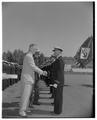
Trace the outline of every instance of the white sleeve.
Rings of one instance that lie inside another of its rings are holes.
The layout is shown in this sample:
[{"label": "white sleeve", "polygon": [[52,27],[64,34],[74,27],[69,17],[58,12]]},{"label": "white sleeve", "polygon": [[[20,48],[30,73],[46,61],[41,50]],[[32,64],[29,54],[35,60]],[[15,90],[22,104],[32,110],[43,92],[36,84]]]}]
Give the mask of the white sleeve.
[{"label": "white sleeve", "polygon": [[32,69],[33,70],[41,75],[43,74],[43,70],[42,70],[38,67],[36,66],[34,61],[33,57],[29,56],[27,56],[27,60],[28,64]]}]

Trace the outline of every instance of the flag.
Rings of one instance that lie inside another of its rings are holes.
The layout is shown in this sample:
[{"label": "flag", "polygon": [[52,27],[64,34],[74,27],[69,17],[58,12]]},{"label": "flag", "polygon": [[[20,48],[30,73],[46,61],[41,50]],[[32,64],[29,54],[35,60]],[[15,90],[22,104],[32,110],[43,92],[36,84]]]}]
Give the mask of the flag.
[{"label": "flag", "polygon": [[88,37],[82,45],[81,45],[76,54],[74,57],[76,62],[76,66],[77,65],[81,67],[85,67],[89,62],[93,60],[93,37],[91,36],[92,37]]},{"label": "flag", "polygon": [[90,48],[81,48],[80,60],[81,59],[87,59],[90,51]]}]

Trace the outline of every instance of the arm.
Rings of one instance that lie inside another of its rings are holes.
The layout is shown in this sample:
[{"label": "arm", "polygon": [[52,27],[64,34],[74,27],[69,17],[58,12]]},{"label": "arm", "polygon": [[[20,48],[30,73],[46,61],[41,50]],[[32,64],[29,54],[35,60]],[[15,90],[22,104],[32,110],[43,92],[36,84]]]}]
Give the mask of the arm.
[{"label": "arm", "polygon": [[49,66],[44,66],[42,69],[42,70],[46,70],[50,71],[51,67],[51,65],[47,65]]},{"label": "arm", "polygon": [[27,56],[27,58],[26,56],[27,62],[29,66],[30,67],[32,67],[30,68],[41,75],[43,74],[43,71],[35,65],[35,63],[33,57],[29,56]]}]

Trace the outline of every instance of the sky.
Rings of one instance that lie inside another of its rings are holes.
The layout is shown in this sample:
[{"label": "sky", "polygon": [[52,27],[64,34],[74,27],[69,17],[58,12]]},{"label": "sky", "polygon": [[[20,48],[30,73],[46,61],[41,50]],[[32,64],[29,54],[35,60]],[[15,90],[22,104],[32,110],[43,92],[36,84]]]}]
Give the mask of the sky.
[{"label": "sky", "polygon": [[13,52],[16,49],[20,49],[24,51],[25,52],[27,52],[29,44],[33,43],[37,44],[41,52],[43,52],[45,56],[50,56],[52,53],[52,49],[55,47],[59,47],[63,49],[63,56],[73,57],[76,53],[78,49],[81,45],[89,36],[93,35],[93,7],[92,2],[45,2],[47,3],[41,2],[36,2],[38,3],[32,2],[9,2],[7,3],[3,3],[2,6],[2,22],[3,24],[2,29],[3,37],[2,41],[3,43],[2,48],[3,46],[3,51],[7,52],[9,50]]}]

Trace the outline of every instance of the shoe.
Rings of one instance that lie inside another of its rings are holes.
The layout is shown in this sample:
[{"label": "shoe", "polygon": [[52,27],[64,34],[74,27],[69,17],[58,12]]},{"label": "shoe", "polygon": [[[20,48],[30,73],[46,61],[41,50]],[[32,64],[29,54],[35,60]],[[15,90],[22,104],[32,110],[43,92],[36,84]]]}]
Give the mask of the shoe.
[{"label": "shoe", "polygon": [[34,105],[40,105],[40,103],[38,102],[33,102]]},{"label": "shoe", "polygon": [[27,115],[25,111],[21,111],[20,110],[19,115],[23,117],[27,117]]},{"label": "shoe", "polygon": [[30,103],[29,108],[34,108],[33,104],[31,104]]},{"label": "shoe", "polygon": [[56,114],[53,112],[49,112],[52,113],[50,114],[55,116]]},{"label": "shoe", "polygon": [[58,116],[59,114],[60,113],[51,112],[50,111],[51,115]]},{"label": "shoe", "polygon": [[54,105],[54,103],[51,103],[51,105]]}]

